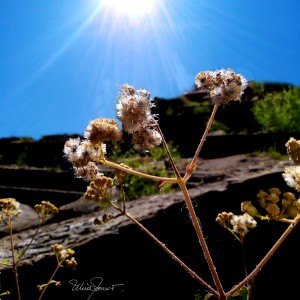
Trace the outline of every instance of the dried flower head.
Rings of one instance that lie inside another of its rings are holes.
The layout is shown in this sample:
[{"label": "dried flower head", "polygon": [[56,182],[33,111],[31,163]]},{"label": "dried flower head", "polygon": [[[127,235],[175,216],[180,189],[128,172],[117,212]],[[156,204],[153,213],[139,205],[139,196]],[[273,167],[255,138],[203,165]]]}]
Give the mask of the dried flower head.
[{"label": "dried flower head", "polygon": [[106,151],[106,145],[102,143],[96,145],[92,143],[88,140],[81,141],[78,137],[78,139],[70,139],[65,143],[64,148],[64,152],[65,156],[73,165],[74,172],[78,178],[80,177],[88,181],[94,180],[101,177],[104,174],[100,172],[100,166],[96,163],[99,159],[104,158]]},{"label": "dried flower head", "polygon": [[287,167],[284,169],[284,173],[282,175],[288,186],[292,187],[293,188],[297,191],[300,192],[300,166],[289,166],[291,167]]},{"label": "dried flower head", "polygon": [[232,212],[226,213],[228,212],[222,212],[217,215],[216,222],[220,225],[226,228],[228,227],[229,222],[232,218],[234,214]]},{"label": "dried flower head", "polygon": [[260,206],[265,210],[267,215],[267,219],[283,221],[288,218],[294,218],[300,211],[300,207],[299,200],[297,200],[294,194],[290,192],[286,192],[282,194],[278,188],[271,188],[266,192],[261,190],[257,195]]},{"label": "dried flower head", "polygon": [[150,124],[153,117],[151,113],[151,108],[155,106],[151,101],[150,94],[147,90],[143,89],[136,90],[134,87],[126,84],[119,88],[121,94],[118,98],[117,109],[117,117],[122,123],[122,127],[126,132],[131,133],[139,129],[143,124]]},{"label": "dried flower head", "polygon": [[221,104],[225,105],[232,100],[240,100],[243,93],[247,85],[247,80],[241,75],[236,73],[230,69],[219,69],[221,70],[201,72],[196,75],[195,82],[198,88],[206,90],[210,93],[211,99],[214,104]]},{"label": "dried flower head", "polygon": [[254,219],[253,217],[246,213],[242,214],[244,215],[234,215],[230,221],[230,222],[233,227],[233,231],[243,237],[244,236],[249,232],[249,229],[252,229],[256,227],[257,223]]},{"label": "dried flower head", "polygon": [[66,266],[72,270],[75,270],[77,266],[78,265],[76,260],[74,256],[69,259],[66,259],[65,262]]},{"label": "dried flower head", "polygon": [[300,165],[300,141],[295,139],[291,137],[285,145],[287,149],[287,153],[289,154],[290,158],[294,163],[296,165]]},{"label": "dried flower head", "polygon": [[101,170],[100,166],[94,162],[90,162],[86,165],[82,166],[78,166],[78,168],[75,164],[73,167],[75,175],[79,178],[83,178],[84,180],[89,181],[95,180],[103,176],[104,174],[100,172]]},{"label": "dried flower head", "polygon": [[115,120],[106,118],[100,118],[91,121],[86,128],[83,136],[93,144],[101,144],[102,142],[109,141],[120,141],[122,137],[122,132],[123,131],[119,130],[117,122]]},{"label": "dried flower head", "polygon": [[142,126],[137,130],[132,133],[132,143],[136,149],[141,150],[149,150],[161,144],[162,142],[162,138],[160,134],[155,128],[147,126]]},{"label": "dried flower head", "polygon": [[94,224],[97,225],[103,225],[105,223],[109,222],[111,220],[115,219],[115,216],[110,214],[104,214],[101,219],[97,218],[94,219]]},{"label": "dried flower head", "polygon": [[51,248],[52,251],[56,257],[59,264],[65,263],[65,265],[73,269],[76,268],[77,264],[77,263],[74,256],[75,252],[74,250],[69,248],[65,249],[62,244],[54,244],[56,245],[52,245]]},{"label": "dried flower head", "polygon": [[20,204],[20,203],[13,198],[2,198],[4,199],[0,199],[0,208],[3,214],[1,218],[3,221],[3,215],[7,217],[18,216],[21,212],[20,208],[19,210]]},{"label": "dried flower head", "polygon": [[81,141],[78,137],[77,139],[70,139],[66,142],[64,146],[64,150],[63,150],[66,158],[74,165],[79,166],[83,166],[87,165],[90,161],[98,161],[98,159],[102,157],[106,152],[106,148],[105,144],[100,144],[96,145],[92,144],[89,140],[85,140]]},{"label": "dried flower head", "polygon": [[102,203],[106,203],[111,197],[111,188],[113,184],[113,179],[108,177],[102,176],[104,177],[102,177],[91,182],[90,183],[84,196],[88,200],[92,200],[96,202]]},{"label": "dried flower head", "polygon": [[59,210],[55,205],[48,201],[42,201],[41,203],[34,206],[34,209],[36,213],[37,213],[41,220],[45,220],[45,218],[51,215],[57,214],[59,211]]}]

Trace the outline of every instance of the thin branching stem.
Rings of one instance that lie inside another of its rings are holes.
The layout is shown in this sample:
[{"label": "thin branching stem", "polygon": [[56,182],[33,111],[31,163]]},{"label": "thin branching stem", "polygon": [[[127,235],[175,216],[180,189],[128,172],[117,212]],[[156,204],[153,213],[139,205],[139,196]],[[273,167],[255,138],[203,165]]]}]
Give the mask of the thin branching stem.
[{"label": "thin branching stem", "polygon": [[20,258],[16,263],[16,265],[19,264],[19,263],[22,259],[29,248],[32,244],[33,241],[37,235],[43,222],[42,221],[40,218],[39,224],[35,232],[30,241],[24,250],[23,249],[22,257],[20,257]]},{"label": "thin branching stem", "polygon": [[20,290],[18,278],[17,265],[15,254],[14,246],[13,242],[12,225],[11,218],[9,217],[8,225],[9,227],[10,242],[12,257],[12,265],[14,276],[16,288],[17,295],[17,299],[20,300],[21,300]]},{"label": "thin branching stem", "polygon": [[216,297],[219,298],[220,296],[218,292],[211,286],[199,276],[191,269],[181,260],[163,243],[145,227],[136,219],[128,213],[126,211],[124,212],[118,206],[113,203],[110,204],[117,210],[124,213],[124,217],[125,216],[129,219],[134,223],[142,230],[153,240],[168,254],[171,256],[174,261],[175,261],[189,274],[201,284],[212,294]]},{"label": "thin branching stem", "polygon": [[156,176],[136,171],[127,167],[127,168],[119,164],[117,164],[108,160],[104,159],[99,162],[107,165],[111,167],[122,171],[127,173],[145,178],[151,179],[155,181],[163,181],[167,183],[177,183],[177,178],[163,177]]},{"label": "thin branching stem", "polygon": [[212,124],[215,117],[215,115],[220,104],[218,104],[218,103],[214,105],[213,110],[210,117],[203,135],[197,148],[193,158],[191,162],[187,168],[186,173],[184,177],[184,180],[187,181],[190,177],[191,176],[193,171],[196,169],[197,165],[198,157],[206,139]]},{"label": "thin branching stem", "polygon": [[214,282],[221,297],[224,297],[225,293],[224,291],[218,275],[211,256],[205,239],[201,227],[199,218],[196,215],[192,202],[184,181],[183,180],[179,180],[179,185],[183,193],[186,203],[190,216],[192,222],[194,227],[200,244],[212,275]]},{"label": "thin branching stem", "polygon": [[172,156],[166,141],[160,127],[157,122],[157,121],[154,120],[156,127],[162,138],[162,142],[167,155],[169,159],[170,163],[177,178],[181,178],[180,174]]},{"label": "thin branching stem", "polygon": [[62,262],[58,262],[57,266],[52,275],[43,289],[38,299],[39,300],[41,300],[45,293],[48,287],[51,283],[54,277],[58,271],[61,266]]}]

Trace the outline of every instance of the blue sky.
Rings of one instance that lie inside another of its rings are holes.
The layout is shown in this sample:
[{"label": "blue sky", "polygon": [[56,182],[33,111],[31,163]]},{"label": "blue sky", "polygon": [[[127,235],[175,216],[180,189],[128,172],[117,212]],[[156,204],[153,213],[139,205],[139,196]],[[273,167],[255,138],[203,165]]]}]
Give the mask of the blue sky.
[{"label": "blue sky", "polygon": [[140,8],[141,1],[126,0],[1,0],[0,5],[0,138],[9,137],[31,137],[38,139],[45,135],[60,134],[81,134],[90,120],[99,117],[115,118],[115,105],[119,85],[126,83],[149,90],[152,97],[173,98],[193,88],[195,74],[201,71],[230,67],[250,80],[273,82],[282,82],[300,86],[300,0],[281,1],[277,0],[143,0],[143,4]]}]

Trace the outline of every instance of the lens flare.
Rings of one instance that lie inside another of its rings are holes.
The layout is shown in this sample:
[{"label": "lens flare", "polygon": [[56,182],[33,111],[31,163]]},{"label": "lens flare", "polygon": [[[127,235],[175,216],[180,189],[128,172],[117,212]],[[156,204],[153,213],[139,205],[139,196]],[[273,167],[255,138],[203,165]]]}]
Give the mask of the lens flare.
[{"label": "lens flare", "polygon": [[148,15],[152,13],[154,9],[156,0],[125,0],[127,1],[121,0],[104,0],[103,4],[105,8],[112,11],[114,15],[120,17],[124,16],[132,21],[138,21],[142,19],[146,15]]}]

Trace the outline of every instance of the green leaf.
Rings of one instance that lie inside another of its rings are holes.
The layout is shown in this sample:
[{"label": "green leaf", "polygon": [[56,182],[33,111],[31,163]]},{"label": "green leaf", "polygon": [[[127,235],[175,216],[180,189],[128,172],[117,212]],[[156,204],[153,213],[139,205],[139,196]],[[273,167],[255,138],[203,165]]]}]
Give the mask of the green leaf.
[{"label": "green leaf", "polygon": [[240,290],[236,291],[233,295],[228,297],[228,300],[249,300],[249,291],[247,287],[242,287]]},{"label": "green leaf", "polygon": [[207,300],[213,296],[214,295],[210,293],[206,295],[204,299],[205,300]]},{"label": "green leaf", "polygon": [[10,261],[6,259],[6,260],[1,261],[1,263],[7,265],[11,265]]},{"label": "green leaf", "polygon": [[19,259],[24,255],[25,251],[23,249],[17,253],[17,258]]},{"label": "green leaf", "polygon": [[10,295],[10,292],[8,291],[1,293],[0,296],[6,296]]}]

